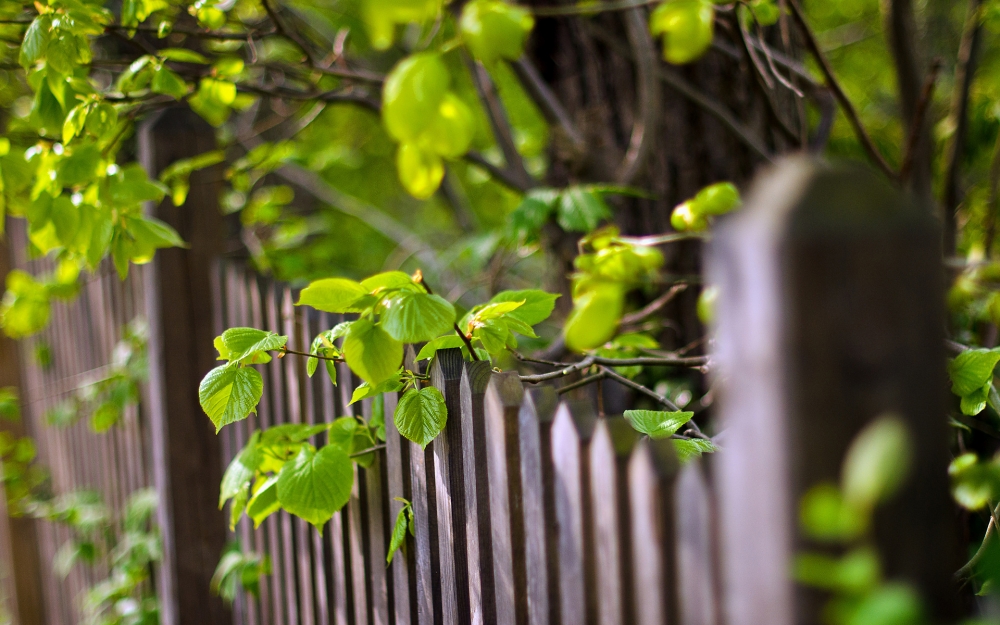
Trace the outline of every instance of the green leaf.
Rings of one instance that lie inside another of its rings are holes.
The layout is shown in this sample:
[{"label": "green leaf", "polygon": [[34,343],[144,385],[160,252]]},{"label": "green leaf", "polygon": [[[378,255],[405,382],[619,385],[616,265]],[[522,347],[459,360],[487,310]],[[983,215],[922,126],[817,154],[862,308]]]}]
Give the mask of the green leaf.
[{"label": "green leaf", "polygon": [[353,303],[370,292],[363,285],[352,280],[341,278],[330,278],[312,282],[306,288],[301,291],[299,299],[296,305],[307,305],[324,312],[337,313],[362,312],[353,307]]},{"label": "green leaf", "polygon": [[397,515],[392,532],[390,543],[386,558],[387,564],[391,564],[395,553],[401,548],[406,538],[408,530],[408,514],[412,505],[404,500],[404,504]]},{"label": "green leaf", "polygon": [[394,416],[394,422],[401,435],[424,448],[441,432],[447,422],[447,411],[443,396],[439,390],[433,387],[429,387],[421,389],[413,389],[403,394],[399,401]]},{"label": "green leaf", "polygon": [[155,93],[170,95],[178,100],[184,99],[188,92],[188,84],[177,74],[164,65],[154,71],[150,86],[151,90]]},{"label": "green leaf", "polygon": [[952,383],[952,392],[960,397],[972,394],[978,391],[988,382],[992,380],[994,367],[1000,360],[1000,349],[993,350],[978,349],[964,351],[951,361],[948,368]]},{"label": "green leaf", "polygon": [[455,310],[451,304],[439,296],[409,291],[401,291],[383,302],[384,310],[381,315],[381,327],[391,336],[402,343],[416,343],[431,340],[451,330],[455,320]]},{"label": "green leaf", "polygon": [[682,465],[692,459],[699,457],[705,453],[712,453],[718,451],[718,447],[711,442],[703,439],[691,439],[687,440],[675,439],[671,439],[679,460]]},{"label": "green leaf", "polygon": [[392,377],[401,367],[403,356],[403,345],[369,319],[359,319],[352,324],[343,344],[343,349],[346,361],[351,370],[367,382],[376,385]]},{"label": "green leaf", "polygon": [[224,426],[245,419],[250,413],[255,412],[263,394],[263,380],[259,372],[249,367],[239,367],[232,363],[212,369],[202,381],[199,390],[199,400],[203,409],[215,425],[217,432]]},{"label": "green leaf", "polygon": [[227,358],[231,361],[241,362],[251,360],[257,355],[264,352],[279,350],[287,344],[287,336],[282,336],[272,332],[246,327],[228,328],[221,336],[221,342],[228,351]]},{"label": "green leaf", "polygon": [[557,212],[557,221],[563,229],[574,232],[591,232],[604,220],[611,217],[611,211],[600,195],[589,191],[581,187],[569,187],[560,194]]},{"label": "green leaf", "polygon": [[677,432],[679,428],[691,420],[694,414],[693,412],[674,412],[643,410],[625,410],[624,415],[634,429],[655,439],[670,437]]},{"label": "green leaf", "polygon": [[988,382],[981,389],[968,395],[962,396],[960,403],[960,409],[963,414],[971,416],[977,415],[984,410],[988,402],[990,392],[993,387],[992,382]]},{"label": "green leaf", "polygon": [[236,496],[238,492],[247,488],[255,475],[258,463],[258,445],[260,438],[260,431],[256,431],[251,437],[247,444],[231,462],[223,477],[220,489],[219,508],[221,509],[226,501]]},{"label": "green leaf", "polygon": [[278,500],[278,476],[274,475],[265,480],[257,489],[247,504],[246,513],[253,520],[255,529],[259,527],[263,520],[281,508],[280,504]]},{"label": "green leaf", "polygon": [[524,302],[518,307],[506,314],[531,326],[536,325],[548,319],[554,309],[556,301],[561,295],[548,293],[540,290],[520,290],[516,291],[503,291],[496,294],[489,303],[508,302]]},{"label": "green leaf", "polygon": [[864,428],[853,441],[844,461],[841,480],[845,499],[855,505],[870,507],[894,494],[904,482],[909,470],[912,451],[912,441],[906,425],[898,416],[882,416]]},{"label": "green leaf", "polygon": [[377,385],[373,386],[366,382],[364,382],[354,389],[351,400],[348,405],[353,404],[363,399],[374,397],[383,393],[392,392],[397,392],[403,389],[403,385],[398,378],[393,377]]},{"label": "green leaf", "polygon": [[573,310],[566,322],[564,329],[564,335],[567,347],[575,351],[584,351],[601,346],[615,335],[623,310],[624,294],[621,285],[614,283],[602,283],[594,286],[576,299]]},{"label": "green leaf", "polygon": [[848,542],[860,536],[868,527],[868,517],[865,512],[845,501],[839,488],[835,484],[824,483],[811,487],[801,499],[799,517],[801,526],[808,537],[817,540],[833,542]]},{"label": "green leaf", "polygon": [[400,271],[390,271],[374,275],[362,281],[361,284],[368,292],[374,293],[378,291],[389,289],[397,289],[422,290],[422,288],[415,283],[410,275]]},{"label": "green leaf", "polygon": [[317,451],[309,446],[303,446],[294,460],[285,464],[278,475],[277,490],[278,501],[285,510],[307,521],[319,529],[348,502],[354,479],[353,466],[348,456],[338,445],[328,445]]},{"label": "green leaf", "polygon": [[50,40],[50,30],[52,22],[52,16],[47,14],[36,17],[32,22],[26,31],[20,48],[19,57],[19,63],[26,68],[30,66],[44,54]]},{"label": "green leaf", "polygon": [[527,243],[534,242],[542,228],[548,221],[555,209],[559,193],[556,189],[541,188],[531,190],[525,195],[520,204],[508,217],[508,228],[509,236],[518,239],[522,239]]},{"label": "green leaf", "polygon": [[157,53],[159,57],[165,60],[180,62],[200,64],[208,64],[209,62],[207,58],[197,52],[183,48],[166,48],[161,50]]},{"label": "green leaf", "polygon": [[465,349],[465,343],[462,338],[455,334],[440,337],[426,343],[417,355],[416,360],[419,361],[431,359],[438,350],[452,348],[461,348]]}]

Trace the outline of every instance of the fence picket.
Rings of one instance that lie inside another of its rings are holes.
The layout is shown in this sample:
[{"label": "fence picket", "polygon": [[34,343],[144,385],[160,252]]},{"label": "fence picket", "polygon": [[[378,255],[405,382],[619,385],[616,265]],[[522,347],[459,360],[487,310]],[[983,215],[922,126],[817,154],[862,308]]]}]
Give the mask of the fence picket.
[{"label": "fence picket", "polygon": [[[410,501],[412,497],[410,486],[409,445],[404,442],[395,426],[393,416],[398,399],[396,393],[385,393],[384,398],[385,430],[386,434],[386,463],[389,513],[389,521],[392,525],[405,504],[396,498]],[[411,597],[415,597],[412,546],[408,549],[401,549],[396,553],[390,566],[391,572],[393,603],[393,612],[396,625],[410,625],[415,621],[411,607]]]},{"label": "fence picket", "polygon": [[469,602],[467,548],[465,533],[465,492],[461,459],[462,431],[460,389],[464,360],[460,348],[437,351],[430,368],[431,384],[444,395],[448,417],[445,427],[430,445],[433,463],[436,509],[437,547],[439,567],[439,585],[441,597],[441,624],[454,625],[469,620]]},{"label": "fence picket", "polygon": [[682,467],[677,481],[675,503],[676,508],[678,589],[681,622],[685,625],[714,625],[718,622],[716,603],[718,595],[716,588],[714,531],[715,525],[711,507],[711,497],[700,460],[692,460]]},{"label": "fence picket", "polygon": [[[432,545],[436,545],[436,529],[432,524],[431,510],[436,510],[436,505],[433,499],[433,482],[429,483],[427,467],[429,458],[433,462],[430,452],[426,451],[417,444],[407,441],[401,443],[409,448],[411,499],[414,518],[415,549],[414,560],[415,587],[417,623],[421,625],[434,625],[435,608],[440,606],[440,599],[434,597],[435,576]],[[419,372],[412,347],[408,347],[404,360],[404,367],[412,371]]]},{"label": "fence picket", "polygon": [[674,490],[678,466],[676,455],[670,440],[647,440],[639,441],[628,465],[629,496],[632,528],[632,555],[634,566],[634,593],[637,625],[659,625],[678,622],[678,605],[675,567]]},{"label": "fence picket", "polygon": [[[369,577],[372,625],[389,625],[388,587],[387,582],[385,559],[388,545],[387,538],[389,530],[386,525],[384,510],[385,491],[384,484],[384,473],[385,459],[382,453],[375,453],[373,463],[363,470],[365,485],[365,497],[367,513],[368,560],[367,565]],[[366,400],[363,405],[364,416],[370,422],[372,415],[372,400]]]},{"label": "fence picket", "polygon": [[524,540],[522,506],[522,487],[520,477],[520,447],[518,439],[518,413],[525,392],[516,372],[493,375],[484,399],[491,522],[497,617],[497,623],[503,625],[527,623],[526,575],[524,557]]},{"label": "fence picket", "polygon": [[591,544],[590,510],[591,506],[589,460],[587,448],[595,426],[595,417],[590,405],[582,403],[562,403],[557,410],[551,430],[552,443],[553,485],[556,518],[559,530],[559,594],[561,621],[563,625],[594,625],[597,620],[593,557],[585,552],[585,545]]},{"label": "fence picket", "polygon": [[634,622],[634,613],[628,591],[632,586],[630,542],[630,517],[627,502],[626,462],[639,436],[623,418],[602,418],[597,421],[590,449],[591,491],[592,500],[602,504],[593,506],[594,544],[587,550],[595,555],[599,623],[603,625],[621,625]]},{"label": "fence picket", "polygon": [[[549,428],[558,403],[558,395],[550,386],[530,389],[525,392],[518,416],[518,442],[520,450],[520,466],[517,471],[520,475],[522,494],[524,558],[526,575],[526,591],[529,625],[541,625],[550,622],[551,614],[550,601],[555,602],[549,595],[549,566],[546,540],[549,535],[546,525],[545,501],[552,495],[551,490],[546,491],[546,485],[551,485],[551,465],[547,466],[544,461],[551,456],[542,452],[543,438],[541,431]],[[549,438],[547,434],[543,439],[547,442]]]},{"label": "fence picket", "polygon": [[482,360],[465,364],[462,375],[460,392],[462,431],[462,469],[465,475],[466,533],[471,623],[477,625],[496,622],[496,601],[494,579],[489,498],[489,477],[487,468],[481,459],[486,458],[486,445],[484,415],[484,397],[492,375],[490,363]]}]

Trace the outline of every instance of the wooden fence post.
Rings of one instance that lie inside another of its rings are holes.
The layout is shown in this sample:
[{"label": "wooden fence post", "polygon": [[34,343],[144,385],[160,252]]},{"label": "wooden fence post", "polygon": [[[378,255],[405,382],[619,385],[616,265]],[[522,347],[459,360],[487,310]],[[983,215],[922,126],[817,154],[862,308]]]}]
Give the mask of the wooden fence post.
[{"label": "wooden fence post", "polygon": [[[42,567],[35,521],[29,518],[12,518],[7,515],[5,491],[0,483],[0,614],[6,609],[16,625],[41,625],[46,622],[42,586]],[[0,388],[15,387],[22,396],[23,389],[18,344],[0,332]],[[11,252],[6,241],[0,244],[0,284],[4,284],[12,263]],[[23,416],[21,422],[13,423],[0,420],[0,430],[16,437],[21,437],[28,433]]]},{"label": "wooden fence post", "polygon": [[[216,167],[191,174],[191,191],[184,205],[175,208],[168,198],[150,210],[152,215],[173,226],[190,246],[186,249],[158,250],[154,261],[144,269],[146,304],[150,330],[148,399],[154,482],[160,497],[159,521],[163,536],[164,556],[158,581],[163,625],[225,623],[230,617],[221,600],[211,595],[208,585],[226,540],[225,521],[217,506],[222,469],[221,442],[199,404],[197,391],[201,379],[215,364],[213,349],[213,296],[211,272],[215,258],[225,250],[224,222],[218,206],[222,177],[221,168]],[[174,162],[215,149],[214,130],[188,109],[176,108],[167,110],[143,125],[139,135],[139,159],[152,177]]]},{"label": "wooden fence post", "polygon": [[911,205],[903,196],[865,170],[824,165],[804,158],[785,161],[757,183],[743,210],[719,228],[710,248],[709,279],[720,288],[717,345],[714,359],[720,386],[720,414],[726,434],[719,460],[721,526],[728,625],[818,623],[819,603],[793,587],[789,566],[795,552],[804,546],[797,532],[797,506],[804,491],[820,481],[837,481],[847,446],[866,423],[888,411],[904,417],[915,440],[915,465],[902,492],[876,514],[876,538],[887,578],[913,582],[930,607],[935,623],[955,616],[951,573],[957,568],[953,509],[948,492],[942,263],[939,231],[928,212]]}]

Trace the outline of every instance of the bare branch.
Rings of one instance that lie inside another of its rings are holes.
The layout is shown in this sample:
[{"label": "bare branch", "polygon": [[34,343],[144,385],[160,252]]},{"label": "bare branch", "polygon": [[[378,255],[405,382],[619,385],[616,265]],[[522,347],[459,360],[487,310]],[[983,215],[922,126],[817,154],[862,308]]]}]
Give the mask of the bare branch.
[{"label": "bare branch", "polygon": [[260,0],[263,7],[274,24],[277,32],[295,44],[304,54],[310,66],[315,67],[316,63],[313,55],[304,39],[297,33],[287,28],[278,15],[277,10],[270,5],[270,0]]},{"label": "bare branch", "polygon": [[[962,200],[959,184],[959,171],[964,150],[968,128],[968,108],[970,99],[971,87],[976,70],[978,51],[980,46],[982,27],[980,21],[980,11],[984,0],[970,0],[957,59],[951,102],[950,119],[955,129],[948,147],[943,194],[942,199],[945,217],[945,255],[950,256],[955,250],[957,232],[957,209]],[[987,248],[990,243],[991,237],[987,241]]]},{"label": "bare branch", "polygon": [[620,325],[624,326],[633,325],[641,322],[660,311],[664,307],[678,294],[685,290],[688,285],[682,283],[675,285],[665,293],[643,308],[639,310],[624,316],[621,318]]},{"label": "bare branch", "polygon": [[496,140],[504,155],[506,166],[511,178],[517,181],[522,188],[527,189],[534,187],[535,183],[525,168],[524,160],[516,148],[511,127],[495,86],[487,71],[482,65],[463,54],[478,95],[487,113]]},{"label": "bare branch", "polygon": [[623,17],[629,42],[634,54],[637,77],[637,86],[639,107],[633,127],[629,146],[616,174],[616,180],[621,184],[631,184],[644,165],[655,145],[662,105],[660,86],[656,71],[659,65],[657,52],[651,36],[645,10],[641,8],[634,8],[627,11]]},{"label": "bare branch", "polygon": [[583,136],[573,123],[568,113],[542,78],[535,67],[527,56],[523,56],[518,60],[510,65],[520,79],[522,84],[546,117],[550,123],[557,124],[570,141],[575,152],[582,155],[586,149],[586,142]]},{"label": "bare branch", "polygon": [[874,143],[861,121],[858,113],[837,79],[829,62],[819,46],[814,33],[806,20],[798,0],[788,0],[788,4],[804,36],[807,47],[816,59],[827,83],[844,112],[869,158],[892,180],[897,180],[897,174],[885,159]]},{"label": "bare branch", "polygon": [[997,215],[1000,210],[1000,175],[1000,134],[998,134],[991,162],[988,183],[988,194],[985,230],[985,245],[989,256],[995,246]]},{"label": "bare branch", "polygon": [[902,164],[899,173],[900,181],[905,184],[908,180],[911,172],[919,141],[922,135],[922,130],[926,127],[925,120],[927,111],[933,96],[936,83],[942,64],[941,59],[935,59],[932,64],[923,87],[920,100],[914,114],[909,131]]}]

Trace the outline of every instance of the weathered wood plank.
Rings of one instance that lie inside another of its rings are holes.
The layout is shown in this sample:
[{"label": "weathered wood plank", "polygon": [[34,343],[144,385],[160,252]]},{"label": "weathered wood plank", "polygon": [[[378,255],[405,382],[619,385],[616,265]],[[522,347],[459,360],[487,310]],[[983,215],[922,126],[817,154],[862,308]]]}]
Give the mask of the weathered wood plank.
[{"label": "weathered wood plank", "polygon": [[727,433],[725,454],[719,455],[721,546],[725,553],[726,617],[731,625],[767,622],[779,625],[815,620],[823,602],[794,589],[788,569],[793,552],[804,545],[797,535],[795,508],[804,490],[821,481],[837,481],[847,445],[868,422],[885,413],[895,413],[906,420],[914,437],[916,462],[905,487],[877,518],[875,536],[887,577],[913,580],[929,607],[932,620],[946,622],[957,617],[949,575],[957,568],[956,529],[948,494],[945,398],[943,287],[939,232],[932,216],[866,170],[831,166],[802,158],[786,161],[761,180],[749,196],[745,208],[720,227],[710,246],[710,280],[720,288],[715,368],[722,383],[718,414]]},{"label": "weathered wood plank", "polygon": [[470,612],[473,625],[496,622],[496,602],[492,552],[491,523],[489,501],[489,477],[487,467],[481,459],[486,457],[486,440],[484,414],[484,396],[492,375],[490,363],[483,361],[467,362],[462,374],[460,391],[462,432],[462,469],[465,475],[465,509]]},{"label": "weathered wood plank", "polygon": [[700,460],[694,459],[683,466],[677,479],[675,500],[677,541],[677,580],[681,623],[685,625],[715,625],[718,621],[718,594],[716,588],[716,556],[718,549],[715,528],[716,524],[711,507],[711,497]]},{"label": "weathered wood plank", "polygon": [[[411,493],[409,447],[399,434],[394,424],[393,415],[398,399],[396,393],[386,393],[384,397],[385,427],[386,433],[386,465],[389,502],[389,522],[393,524],[404,504],[397,497],[410,501],[412,497]],[[412,548],[401,550],[396,553],[390,567],[391,571],[393,602],[393,614],[396,625],[409,625],[416,621],[411,606],[411,599],[415,592],[415,580],[413,574],[413,557]]]},{"label": "weathered wood plank", "polygon": [[592,408],[586,403],[563,403],[558,407],[551,431],[555,510],[559,533],[559,595],[561,623],[565,625],[596,625],[597,619],[593,557],[585,552],[585,545],[592,544],[590,481],[588,445],[594,429],[595,419]]},{"label": "weathered wood plank", "polygon": [[430,365],[431,384],[441,392],[445,400],[448,417],[444,430],[429,444],[433,456],[437,527],[437,548],[439,567],[439,585],[441,597],[441,624],[448,625],[467,622],[470,618],[469,601],[469,583],[465,515],[466,510],[465,499],[466,494],[461,459],[462,431],[460,387],[464,361],[461,349],[438,350]]},{"label": "weathered wood plank", "polygon": [[518,416],[524,393],[523,387],[516,372],[494,375],[487,390],[484,402],[484,414],[486,426],[487,460],[490,486],[489,490],[497,616],[497,624],[504,625],[527,623],[528,615],[524,553],[524,534],[522,506],[522,485],[520,477],[520,447],[518,439]]},{"label": "weathered wood plank", "polygon": [[[388,587],[385,560],[391,528],[387,527],[387,522],[384,514],[386,493],[384,486],[384,478],[385,456],[381,453],[376,453],[372,465],[363,470],[365,485],[365,499],[367,515],[368,555],[367,567],[369,580],[372,625],[389,625],[389,614]],[[372,416],[372,400],[366,400],[363,405],[364,416],[370,423]]]},{"label": "weathered wood plank", "polygon": [[590,448],[591,496],[594,503],[593,511],[594,543],[588,548],[595,558],[599,624],[604,625],[621,625],[634,622],[634,609],[628,591],[632,586],[630,543],[628,539],[631,535],[626,488],[626,462],[639,436],[623,418],[598,419]]},{"label": "weathered wood plank", "polygon": [[[417,444],[404,440],[400,443],[407,447],[410,463],[410,489],[415,531],[413,561],[414,592],[418,625],[432,625],[435,621],[435,608],[440,612],[440,593],[435,598],[436,572],[435,544],[436,546],[436,515],[430,511],[436,510],[436,504],[433,499],[433,475],[429,480],[428,465],[433,466],[433,459],[430,452],[423,449]],[[420,372],[412,348],[408,345],[403,364],[409,371]]]},{"label": "weathered wood plank", "polygon": [[543,625],[551,622],[552,610],[550,603],[558,603],[554,594],[550,598],[549,561],[546,545],[547,538],[554,538],[546,526],[546,497],[551,497],[551,464],[545,466],[545,460],[550,460],[550,454],[542,451],[543,440],[549,442],[548,431],[543,438],[542,431],[550,429],[559,398],[552,387],[532,388],[525,392],[518,415],[518,435],[517,440],[520,450],[520,464],[518,471],[521,482],[523,521],[522,525],[524,548],[523,558],[525,563],[528,623],[532,625]]},{"label": "weathered wood plank", "polygon": [[[149,326],[149,356],[148,411],[153,439],[154,482],[163,502],[158,513],[163,539],[163,558],[158,579],[161,602],[161,622],[165,625],[204,621],[221,623],[231,618],[221,599],[203,591],[209,584],[225,542],[225,521],[217,509],[218,486],[222,476],[220,442],[198,404],[197,389],[202,377],[216,364],[213,347],[211,271],[213,259],[226,247],[222,216],[217,203],[223,179],[220,166],[192,173],[190,193],[185,204],[175,208],[168,198],[149,212],[175,228],[189,247],[160,250],[144,271],[146,304]],[[153,177],[173,162],[216,149],[212,129],[187,108],[171,108],[144,124],[139,133],[139,160]]]},{"label": "weathered wood plank", "polygon": [[688,621],[679,621],[676,563],[676,533],[674,527],[674,492],[678,463],[670,440],[646,440],[639,441],[628,465],[628,496],[630,503],[634,596],[636,611],[636,625],[662,625]]}]

